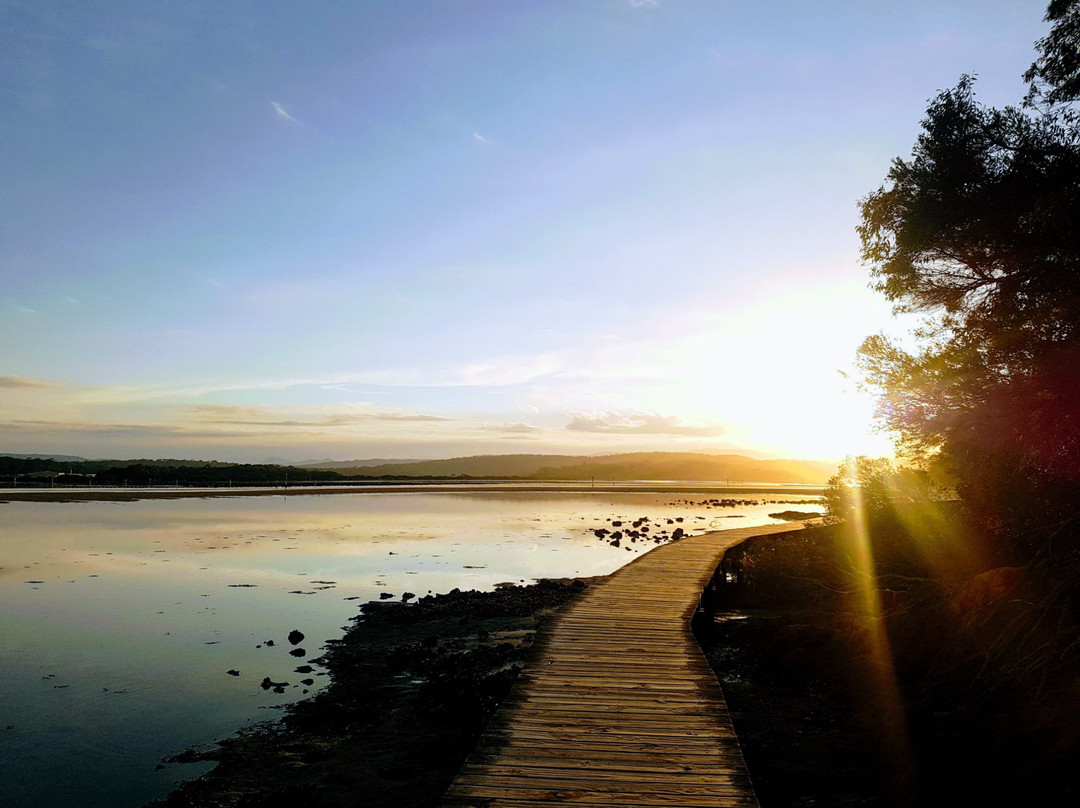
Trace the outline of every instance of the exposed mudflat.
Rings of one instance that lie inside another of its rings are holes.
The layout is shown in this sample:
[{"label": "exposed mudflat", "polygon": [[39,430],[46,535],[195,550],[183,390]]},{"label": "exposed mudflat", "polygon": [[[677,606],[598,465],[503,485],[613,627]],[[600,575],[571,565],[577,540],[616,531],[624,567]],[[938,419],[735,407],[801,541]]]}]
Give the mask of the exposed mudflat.
[{"label": "exposed mudflat", "polygon": [[480,731],[512,684],[538,630],[559,608],[588,587],[588,579],[543,581],[529,586],[502,586],[491,592],[455,592],[421,598],[417,603],[381,602],[366,603],[360,618],[340,640],[330,641],[324,662],[332,683],[315,697],[292,706],[281,720],[260,724],[206,749],[183,752],[176,761],[217,761],[213,771],[183,785],[151,806],[341,806],[358,804],[404,808],[435,805],[477,740]]}]

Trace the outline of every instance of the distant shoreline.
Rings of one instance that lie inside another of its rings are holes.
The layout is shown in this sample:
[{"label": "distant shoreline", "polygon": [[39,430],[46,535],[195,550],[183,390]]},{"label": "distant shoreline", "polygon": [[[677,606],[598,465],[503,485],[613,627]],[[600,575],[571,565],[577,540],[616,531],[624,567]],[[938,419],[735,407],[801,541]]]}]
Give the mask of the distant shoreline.
[{"label": "distant shoreline", "polygon": [[337,485],[307,485],[259,487],[213,488],[122,488],[16,489],[0,492],[0,503],[17,501],[25,502],[133,501],[147,499],[162,499],[374,493],[559,493],[602,494],[617,493],[698,494],[753,494],[822,496],[825,485],[801,484],[737,484],[698,482],[649,481],[608,483],[482,482],[431,481],[425,482]]}]

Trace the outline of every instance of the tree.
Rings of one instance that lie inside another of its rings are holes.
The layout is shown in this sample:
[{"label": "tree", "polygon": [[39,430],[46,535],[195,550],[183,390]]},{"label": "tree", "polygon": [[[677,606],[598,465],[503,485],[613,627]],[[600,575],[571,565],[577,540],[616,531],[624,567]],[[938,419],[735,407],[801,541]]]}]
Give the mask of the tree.
[{"label": "tree", "polygon": [[932,488],[928,474],[924,471],[896,467],[890,459],[859,456],[846,458],[837,471],[829,480],[825,491],[826,523],[835,523],[857,519],[876,521],[894,516],[898,507],[932,499]]},{"label": "tree", "polygon": [[924,313],[915,352],[905,351],[880,335],[868,338],[859,349],[865,380],[880,391],[879,414],[907,452],[924,457],[941,453],[953,462],[967,498],[992,512],[1003,523],[1030,515],[1018,502],[1037,502],[1053,516],[1066,516],[1076,504],[1080,486],[1080,125],[1066,103],[1077,95],[1080,0],[1054,1],[1046,17],[1057,22],[1050,36],[1039,42],[1044,54],[1031,69],[1044,105],[997,109],[982,106],[974,99],[974,79],[967,76],[931,101],[911,158],[894,160],[885,184],[862,201],[862,258],[871,270],[875,288],[893,302],[896,311]]},{"label": "tree", "polygon": [[1080,97],[1080,2],[1076,0],[1051,0],[1044,19],[1053,24],[1050,34],[1035,43],[1041,54],[1024,75],[1031,88],[1028,97],[1029,104],[1041,99],[1051,104],[1067,103]]}]

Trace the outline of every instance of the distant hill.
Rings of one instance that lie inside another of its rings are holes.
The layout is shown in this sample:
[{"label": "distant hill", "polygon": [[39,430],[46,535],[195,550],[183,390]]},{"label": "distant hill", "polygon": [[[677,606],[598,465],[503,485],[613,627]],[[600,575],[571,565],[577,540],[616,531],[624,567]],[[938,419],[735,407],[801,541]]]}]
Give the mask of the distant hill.
[{"label": "distant hill", "polygon": [[508,477],[541,480],[639,480],[718,481],[773,483],[824,483],[836,472],[837,463],[824,461],[782,460],[761,460],[738,455],[717,455],[698,453],[643,452],[587,457],[568,455],[486,455],[437,460],[385,463],[381,465],[345,466],[334,464],[333,469],[343,475],[356,477]]},{"label": "distant hill", "polygon": [[67,456],[40,455],[24,456],[0,455],[0,477],[10,477],[12,482],[51,478],[59,479],[74,484],[86,484],[91,478],[96,485],[157,485],[279,484],[291,479],[295,482],[317,481],[330,482],[342,480],[342,476],[336,471],[276,465],[239,464],[218,461],[159,459],[109,460],[59,459]]},{"label": "distant hill", "polygon": [[302,468],[329,469],[340,469],[359,468],[395,464],[409,464],[425,462],[432,462],[420,459],[403,459],[373,458],[342,461],[327,460],[319,460],[305,461],[296,465]]}]

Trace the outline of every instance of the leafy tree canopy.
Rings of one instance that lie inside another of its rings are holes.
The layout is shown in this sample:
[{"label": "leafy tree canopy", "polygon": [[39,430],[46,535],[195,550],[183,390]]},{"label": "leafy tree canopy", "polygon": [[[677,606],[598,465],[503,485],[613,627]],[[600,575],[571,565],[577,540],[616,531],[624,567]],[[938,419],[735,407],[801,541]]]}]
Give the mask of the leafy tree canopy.
[{"label": "leafy tree canopy", "polygon": [[1080,96],[1080,3],[1075,0],[1051,0],[1044,19],[1053,24],[1050,33],[1036,43],[1040,55],[1024,75],[1031,87],[1028,97],[1029,104],[1041,98],[1052,104],[1074,101]]},{"label": "leafy tree canopy", "polygon": [[859,350],[866,382],[880,390],[879,415],[910,453],[924,457],[941,451],[953,462],[970,495],[1001,501],[1004,490],[1048,491],[1062,481],[1080,485],[1080,122],[1068,104],[1080,91],[1080,0],[1053,0],[1046,16],[1055,27],[1038,45],[1042,54],[1027,74],[1033,90],[1025,107],[990,108],[976,102],[972,76],[931,100],[911,157],[893,161],[884,185],[861,201],[862,260],[870,267],[875,287],[894,303],[895,311],[924,313],[917,351],[908,352],[879,335],[868,338]]}]

